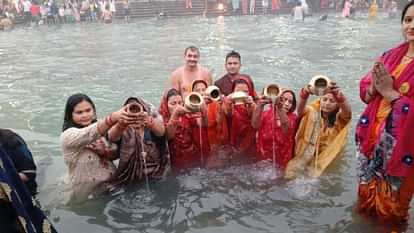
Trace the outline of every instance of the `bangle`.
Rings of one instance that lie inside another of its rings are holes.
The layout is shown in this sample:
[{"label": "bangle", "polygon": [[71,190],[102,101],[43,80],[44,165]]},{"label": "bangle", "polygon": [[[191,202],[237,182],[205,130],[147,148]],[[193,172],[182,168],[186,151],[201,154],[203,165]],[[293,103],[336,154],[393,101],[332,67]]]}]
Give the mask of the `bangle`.
[{"label": "bangle", "polygon": [[309,97],[309,93],[305,91],[305,88],[302,88],[300,92],[300,97],[303,99],[307,99]]},{"label": "bangle", "polygon": [[111,116],[112,116],[112,113],[106,117],[105,120],[105,124],[108,126],[112,126],[114,123]]}]

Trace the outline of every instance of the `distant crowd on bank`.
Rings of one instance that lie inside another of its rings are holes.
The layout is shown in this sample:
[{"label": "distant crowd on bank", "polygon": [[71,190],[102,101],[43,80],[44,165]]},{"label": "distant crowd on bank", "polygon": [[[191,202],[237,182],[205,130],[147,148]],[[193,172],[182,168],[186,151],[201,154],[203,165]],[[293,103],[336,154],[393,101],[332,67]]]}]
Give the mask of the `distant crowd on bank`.
[{"label": "distant crowd on bank", "polygon": [[[0,14],[2,18],[7,19],[12,23],[16,18],[21,17],[26,25],[54,24],[63,23],[70,23],[86,21],[86,22],[101,21],[105,23],[111,23],[116,12],[116,5],[115,0],[64,0],[61,4],[55,0],[12,0],[0,6]],[[128,20],[129,10],[129,1],[125,0],[121,2],[122,10],[126,20]]]}]

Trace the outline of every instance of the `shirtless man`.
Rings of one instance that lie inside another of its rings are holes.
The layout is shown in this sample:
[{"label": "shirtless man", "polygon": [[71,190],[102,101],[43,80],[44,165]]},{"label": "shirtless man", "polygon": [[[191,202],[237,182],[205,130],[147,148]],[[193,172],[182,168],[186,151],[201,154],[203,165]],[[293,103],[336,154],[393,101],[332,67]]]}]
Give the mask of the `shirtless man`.
[{"label": "shirtless man", "polygon": [[198,48],[194,47],[195,46],[191,46],[185,49],[184,57],[186,64],[176,69],[171,75],[171,87],[179,91],[184,99],[188,95],[191,89],[192,81],[200,79],[206,81],[208,85],[212,85],[212,76],[210,72],[204,67],[198,64],[199,56],[200,56]]}]

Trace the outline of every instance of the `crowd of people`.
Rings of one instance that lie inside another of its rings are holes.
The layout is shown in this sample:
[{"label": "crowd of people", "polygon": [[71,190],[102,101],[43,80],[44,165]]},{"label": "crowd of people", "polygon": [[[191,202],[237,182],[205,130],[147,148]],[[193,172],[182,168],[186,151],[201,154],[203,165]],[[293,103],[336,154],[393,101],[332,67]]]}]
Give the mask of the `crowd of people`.
[{"label": "crowd of people", "polygon": [[[353,0],[345,0],[343,5],[342,8],[342,16],[347,18],[355,16],[356,9],[359,8],[368,8],[368,18],[371,19],[375,18],[377,15],[378,10],[379,6],[376,0],[372,0],[371,2],[364,2]],[[383,3],[382,7],[386,15],[390,18],[395,18],[397,14],[398,9],[398,5],[396,1],[394,0],[384,0]]]},{"label": "crowd of people", "polygon": [[[225,58],[226,74],[214,82],[209,70],[198,63],[200,55],[198,48],[191,46],[184,51],[185,64],[172,72],[169,84],[161,98],[159,108],[155,109],[152,104],[137,96],[128,98],[119,110],[112,113],[101,120],[97,120],[95,107],[92,100],[84,94],[76,94],[67,99],[61,145],[72,188],[68,201],[81,202],[117,189],[121,185],[136,184],[146,179],[153,180],[160,179],[170,167],[174,173],[196,167],[214,168],[241,163],[251,163],[262,160],[273,161],[275,169],[283,173],[283,178],[292,179],[301,176],[319,177],[345,148],[352,115],[350,105],[341,89],[334,81],[323,75],[316,76],[297,93],[286,87],[270,84],[257,93],[252,77],[240,73],[241,55],[233,50]],[[413,162],[414,148],[408,136],[414,125],[413,95],[414,49],[414,3],[409,3],[404,10],[401,23],[407,41],[383,54],[374,65],[371,71],[360,81],[360,98],[367,106],[356,127],[356,138],[359,166],[358,210],[369,215],[406,222],[408,215],[408,208],[414,192],[414,166]],[[313,101],[308,102],[309,96],[317,96]],[[118,167],[112,162],[119,158]]]},{"label": "crowd of people", "polygon": [[[234,51],[227,54],[225,61],[226,74],[214,82],[210,71],[198,63],[200,55],[198,47],[190,46],[184,50],[185,64],[172,72],[169,85],[162,95],[158,109],[138,96],[128,97],[118,110],[101,119],[97,119],[97,110],[91,98],[84,94],[74,94],[67,99],[60,143],[69,178],[70,191],[67,195],[69,203],[81,203],[129,185],[136,185],[146,180],[155,181],[165,176],[170,167],[174,174],[196,167],[204,167],[209,169],[242,163],[252,163],[262,160],[273,160],[274,168],[282,173],[284,178],[289,180],[302,176],[319,178],[345,147],[351,122],[351,107],[340,87],[326,76],[320,75],[314,77],[296,93],[287,87],[281,87],[273,82],[257,93],[252,77],[240,73],[242,62],[240,54]],[[403,10],[401,19],[402,31],[405,39],[403,43],[381,55],[367,74],[360,80],[360,98],[367,105],[356,126],[356,140],[358,159],[358,195],[357,208],[360,213],[400,223],[408,221],[408,209],[414,193],[414,146],[410,137],[414,126],[414,2],[409,2]],[[1,229],[11,229],[6,232],[54,232],[53,228],[31,197],[37,193],[36,176],[36,167],[31,153],[23,139],[11,130],[0,129],[0,225]],[[309,96],[317,97],[309,103]],[[120,160],[116,166],[113,160]]]},{"label": "crowd of people", "polygon": [[[121,14],[128,23],[130,13],[129,0],[120,0],[117,5],[115,0],[65,0],[61,3],[56,2],[56,0],[9,0],[0,5],[0,29],[11,27],[15,18],[19,16],[23,18],[25,24],[47,24],[68,23],[86,21],[90,22],[99,21],[106,23],[111,23],[117,11],[116,6],[120,7]],[[295,20],[304,20],[305,17],[312,15],[312,11],[329,8],[336,8],[337,11],[342,11],[343,17],[351,17],[355,15],[356,9],[362,9],[370,8],[369,13],[371,18],[376,15],[378,8],[377,0],[356,0],[330,1],[321,0],[320,3],[315,5],[314,1],[304,0],[290,0],[286,1],[276,0],[262,0],[260,3],[255,0],[232,0],[221,3],[223,9],[231,9],[231,14],[240,14],[244,15],[261,13],[265,14],[269,13],[274,14],[278,14],[282,7],[287,8],[292,8],[292,14]],[[382,7],[391,19],[397,15],[397,4],[396,0],[383,0]],[[185,8],[192,8],[192,0],[185,0]],[[261,4],[262,8],[261,12],[257,12],[257,8],[256,4]],[[159,16],[165,16],[162,11]]]},{"label": "crowd of people", "polygon": [[[105,23],[111,23],[116,11],[116,5],[115,0],[66,0],[61,3],[56,2],[56,0],[46,0],[42,1],[34,0],[17,0],[13,1],[7,2],[0,7],[0,14],[2,18],[7,19],[11,22],[17,17],[21,16],[25,24],[48,24],[69,23],[85,21],[91,22],[96,21],[101,21]],[[123,14],[127,22],[129,19],[129,0],[123,0],[121,3]]]},{"label": "crowd of people", "polygon": [[[93,101],[85,94],[75,94],[69,98],[66,105],[61,144],[65,162],[68,168],[70,181],[73,187],[68,197],[70,202],[79,202],[117,188],[122,184],[136,183],[145,179],[154,180],[161,178],[169,166],[175,172],[195,167],[216,168],[232,164],[270,160],[274,162],[276,170],[286,171],[285,178],[290,179],[304,175],[319,177],[344,147],[351,117],[351,109],[340,87],[326,76],[317,76],[314,82],[326,81],[322,88],[317,83],[304,85],[297,100],[296,94],[290,89],[273,84],[257,94],[252,78],[248,75],[240,73],[241,55],[233,50],[225,58],[226,75],[214,82],[210,72],[198,63],[200,54],[198,48],[191,46],[184,51],[185,64],[171,73],[171,82],[161,98],[159,109],[155,109],[152,104],[137,96],[129,97],[119,110],[98,121]],[[312,94],[319,97],[307,105],[307,101]],[[112,162],[119,158],[118,167]]]}]

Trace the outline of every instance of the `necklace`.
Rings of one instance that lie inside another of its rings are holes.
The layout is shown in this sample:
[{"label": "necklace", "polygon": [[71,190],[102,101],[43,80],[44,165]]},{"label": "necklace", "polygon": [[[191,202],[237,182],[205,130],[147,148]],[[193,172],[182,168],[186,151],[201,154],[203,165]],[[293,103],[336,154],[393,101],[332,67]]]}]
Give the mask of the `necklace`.
[{"label": "necklace", "polygon": [[414,59],[414,57],[413,56],[403,55],[406,57],[412,59]]}]

